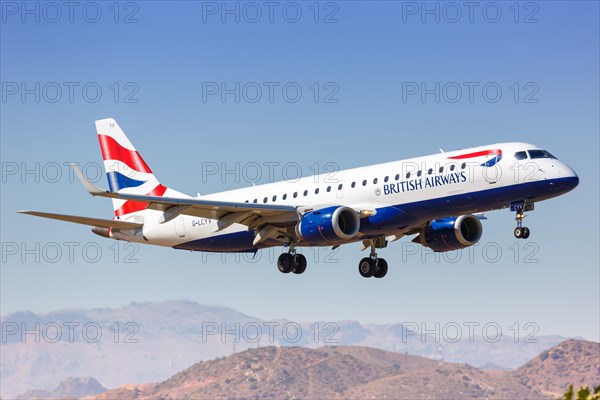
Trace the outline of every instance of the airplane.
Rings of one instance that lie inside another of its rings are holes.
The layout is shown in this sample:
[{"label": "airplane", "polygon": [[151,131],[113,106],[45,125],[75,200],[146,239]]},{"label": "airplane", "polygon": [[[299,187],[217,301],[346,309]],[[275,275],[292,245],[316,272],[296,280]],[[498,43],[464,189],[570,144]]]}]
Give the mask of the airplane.
[{"label": "airplane", "polygon": [[18,211],[27,214],[92,226],[92,232],[106,238],[170,247],[176,249],[210,252],[253,252],[275,246],[283,246],[284,250],[277,260],[277,267],[283,273],[303,274],[307,266],[307,258],[298,251],[307,246],[329,246],[333,248],[350,243],[361,243],[361,250],[370,249],[370,254],[359,262],[358,270],[362,277],[384,278],[389,265],[376,251],[405,236],[416,235],[412,241],[438,252],[459,250],[476,244],[482,238],[484,212],[507,208],[515,213],[516,225],[514,236],[521,239],[529,238],[530,229],[522,224],[525,213],[534,209],[534,204],[569,192],[579,184],[578,175],[567,165],[542,148],[532,144],[516,142],[501,143],[420,157],[345,170],[335,173],[259,185],[206,195],[189,196],[161,184],[147,164],[114,119],[106,118],[95,123],[110,190],[102,189],[90,182],[76,165],[72,165],[81,183],[92,196],[111,198],[115,216],[112,220],[33,211]]}]

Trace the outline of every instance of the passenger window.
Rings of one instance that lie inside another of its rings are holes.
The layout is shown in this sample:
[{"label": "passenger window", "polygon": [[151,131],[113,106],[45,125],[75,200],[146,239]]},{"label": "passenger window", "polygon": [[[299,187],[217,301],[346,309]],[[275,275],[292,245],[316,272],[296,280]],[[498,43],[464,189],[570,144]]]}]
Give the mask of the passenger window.
[{"label": "passenger window", "polygon": [[397,182],[399,180],[400,176],[400,174],[396,174],[395,179]]},{"label": "passenger window", "polygon": [[374,178],[373,183],[373,184],[377,184],[378,180],[378,178]]},{"label": "passenger window", "polygon": [[305,190],[303,194],[305,197],[308,195],[308,190]]},{"label": "passenger window", "polygon": [[343,186],[343,184],[339,184],[338,189],[338,190],[342,190]]},{"label": "passenger window", "polygon": [[362,185],[365,186],[367,185],[367,180],[363,180]]},{"label": "passenger window", "polygon": [[443,171],[444,167],[443,166],[439,168],[439,172],[440,174],[444,172]]},{"label": "passenger window", "polygon": [[384,181],[386,184],[389,180],[389,177],[387,176],[385,176]]},{"label": "passenger window", "polygon": [[461,169],[465,169],[466,168],[466,164],[464,161],[461,165]]},{"label": "passenger window", "polygon": [[330,192],[331,190],[331,186],[328,186],[327,188],[327,192]]},{"label": "passenger window", "polygon": [[269,198],[265,197],[264,196],[263,203],[267,203],[268,199]]},{"label": "passenger window", "polygon": [[275,194],[272,198],[272,201],[275,202],[277,198],[277,197]]},{"label": "passenger window", "polygon": [[527,159],[527,153],[524,151],[518,151],[520,152],[516,152],[514,156],[516,160],[522,160]]},{"label": "passenger window", "polygon": [[433,170],[431,167],[428,171],[428,175],[431,175],[433,171]]},{"label": "passenger window", "polygon": [[257,199],[255,199],[254,198],[253,203],[257,203]]},{"label": "passenger window", "polygon": [[411,175],[411,174],[409,171],[406,175],[406,179],[409,179]]},{"label": "passenger window", "polygon": [[287,194],[284,194],[282,198],[284,200],[288,199],[287,198]]},{"label": "passenger window", "polygon": [[417,173],[417,175],[419,178],[422,174],[422,172],[420,169]]},{"label": "passenger window", "polygon": [[315,190],[315,194],[318,194],[319,192],[319,188],[316,188]]},{"label": "passenger window", "polygon": [[298,194],[298,192],[294,192],[293,195],[294,198],[297,198]]},{"label": "passenger window", "polygon": [[352,182],[351,187],[354,188],[355,188],[356,184],[356,182]]},{"label": "passenger window", "polygon": [[455,165],[453,164],[452,166],[451,164],[450,171],[454,171],[455,169]]},{"label": "passenger window", "polygon": [[249,200],[245,200],[245,203],[249,203]]}]

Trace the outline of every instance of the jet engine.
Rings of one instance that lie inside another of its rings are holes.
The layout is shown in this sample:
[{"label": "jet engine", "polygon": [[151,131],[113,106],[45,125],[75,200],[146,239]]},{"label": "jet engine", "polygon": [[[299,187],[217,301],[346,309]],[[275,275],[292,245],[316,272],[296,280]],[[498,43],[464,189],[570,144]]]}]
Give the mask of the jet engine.
[{"label": "jet engine", "polygon": [[413,241],[431,249],[436,252],[443,252],[461,249],[474,245],[481,239],[483,229],[480,221],[475,215],[463,215],[456,217],[451,217],[430,221],[427,226],[419,234]]},{"label": "jet engine", "polygon": [[360,220],[356,211],[351,208],[343,206],[333,206],[317,210],[311,211],[303,215],[300,221],[296,226],[295,231],[298,238],[312,245],[320,245],[337,244],[353,238],[357,235],[360,227]]}]

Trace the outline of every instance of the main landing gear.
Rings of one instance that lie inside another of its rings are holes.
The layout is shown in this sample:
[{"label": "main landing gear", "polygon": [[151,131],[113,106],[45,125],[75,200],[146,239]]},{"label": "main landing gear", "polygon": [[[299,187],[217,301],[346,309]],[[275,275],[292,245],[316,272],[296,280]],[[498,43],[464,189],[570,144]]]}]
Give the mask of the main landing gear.
[{"label": "main landing gear", "polygon": [[365,257],[360,261],[358,269],[361,276],[367,278],[372,277],[379,278],[383,278],[387,274],[388,268],[388,264],[386,260],[382,258],[377,258],[376,248],[386,247],[387,243],[384,238],[384,244],[379,243],[379,240],[375,239],[370,242],[371,250],[370,257]]},{"label": "main landing gear", "polygon": [[530,228],[522,226],[522,221],[525,216],[525,211],[532,211],[534,208],[534,203],[527,203],[523,202],[519,203],[511,204],[511,211],[514,211],[516,214],[515,220],[517,221],[517,226],[514,231],[514,236],[519,239],[525,239],[529,238],[530,234]]},{"label": "main landing gear", "polygon": [[292,272],[296,274],[302,274],[306,269],[307,265],[307,261],[305,256],[296,252],[295,248],[291,247],[288,253],[282,253],[279,257],[277,261],[277,265],[280,272],[284,273],[288,273]]}]

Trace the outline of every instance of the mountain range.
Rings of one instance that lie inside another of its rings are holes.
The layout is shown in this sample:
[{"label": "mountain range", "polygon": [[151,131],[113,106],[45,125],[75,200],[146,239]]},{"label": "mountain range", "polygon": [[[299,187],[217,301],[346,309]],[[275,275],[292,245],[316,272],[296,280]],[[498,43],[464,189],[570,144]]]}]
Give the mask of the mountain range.
[{"label": "mountain range", "polygon": [[[161,382],[124,385],[95,396],[98,384],[90,386],[89,400],[198,399],[239,399],[262,398],[293,399],[299,398],[316,399],[491,399],[556,399],[570,386],[597,385],[600,381],[600,344],[581,340],[567,340],[543,352],[515,371],[497,370],[481,370],[466,364],[447,362],[360,346],[329,346],[316,348],[271,346],[247,350],[225,357],[197,363]],[[49,398],[48,393],[36,396],[40,391],[32,391],[21,398]],[[86,385],[69,385],[80,392]],[[54,393],[68,393],[57,389]],[[58,388],[69,386],[62,384]]]},{"label": "mountain range", "polygon": [[356,321],[312,322],[296,322],[284,320],[264,320],[224,307],[202,305],[186,300],[155,303],[133,303],[117,309],[69,309],[43,314],[24,312],[10,314],[1,318],[3,335],[2,339],[0,371],[2,398],[10,398],[33,388],[52,391],[58,382],[73,376],[92,376],[108,388],[136,382],[160,382],[199,361],[207,361],[252,349],[274,346],[299,346],[314,349],[329,345],[370,347],[406,355],[421,356],[440,361],[468,364],[474,367],[516,369],[542,352],[567,339],[559,336],[539,336],[530,341],[520,340],[516,342],[511,335],[506,334],[495,342],[476,336],[472,338],[464,337],[457,341],[437,340],[430,335],[414,334],[406,324],[364,324]]}]

